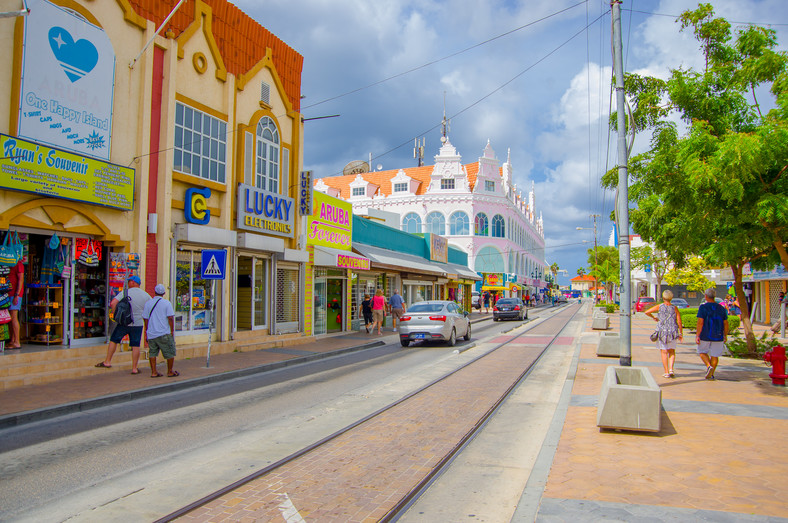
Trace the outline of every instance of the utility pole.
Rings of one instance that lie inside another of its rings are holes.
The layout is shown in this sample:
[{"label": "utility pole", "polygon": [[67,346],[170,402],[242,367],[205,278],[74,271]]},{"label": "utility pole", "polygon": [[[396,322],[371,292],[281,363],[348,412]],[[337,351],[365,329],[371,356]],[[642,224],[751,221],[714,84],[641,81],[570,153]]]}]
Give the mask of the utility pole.
[{"label": "utility pole", "polygon": [[631,366],[631,306],[630,253],[628,207],[628,174],[627,169],[626,116],[623,62],[620,5],[622,0],[611,0],[611,5],[613,25],[613,45],[614,71],[616,84],[618,151],[618,192],[617,205],[620,273],[619,274],[621,287],[620,302],[620,366]]},{"label": "utility pole", "polygon": [[594,226],[594,265],[595,263],[594,272],[594,306],[596,306],[598,293],[598,269],[597,246],[597,218],[601,216],[598,214],[592,214],[591,217],[593,218]]}]

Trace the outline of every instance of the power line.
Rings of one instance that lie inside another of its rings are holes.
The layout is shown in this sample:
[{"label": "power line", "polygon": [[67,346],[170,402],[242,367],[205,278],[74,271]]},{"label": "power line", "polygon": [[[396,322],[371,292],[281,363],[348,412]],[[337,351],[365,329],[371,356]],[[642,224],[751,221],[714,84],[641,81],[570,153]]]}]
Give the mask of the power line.
[{"label": "power line", "polygon": [[[788,23],[757,22],[735,21],[728,20],[726,19],[729,23],[734,24],[742,25],[763,26],[763,27],[770,26],[788,26]],[[629,11],[637,13],[650,15],[657,16],[668,17],[676,19],[682,15],[669,14],[652,12],[632,9],[628,9],[622,8],[621,11]]]},{"label": "power line", "polygon": [[500,34],[461,50],[394,75],[372,83],[323,100],[310,105],[305,106],[301,109],[308,109],[367,89],[422,69],[454,57],[484,45],[551,18],[570,10],[582,4],[587,3],[588,0],[584,0],[573,5],[561,10],[513,29]]}]

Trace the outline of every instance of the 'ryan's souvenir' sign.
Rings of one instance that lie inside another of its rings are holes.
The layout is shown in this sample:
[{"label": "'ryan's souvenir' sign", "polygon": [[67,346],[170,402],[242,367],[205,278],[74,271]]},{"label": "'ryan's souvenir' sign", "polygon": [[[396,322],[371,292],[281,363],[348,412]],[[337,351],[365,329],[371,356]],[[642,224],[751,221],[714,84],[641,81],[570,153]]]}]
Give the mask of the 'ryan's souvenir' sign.
[{"label": "'ryan's souvenir' sign", "polygon": [[239,184],[237,198],[237,228],[269,235],[283,236],[292,238],[294,234],[295,206],[294,199],[244,184]]},{"label": "'ryan's souvenir' sign", "polygon": [[314,191],[312,213],[308,220],[307,233],[307,244],[346,250],[351,250],[352,244],[352,208],[351,204],[340,199],[332,197],[318,191]]},{"label": "'ryan's souvenir' sign", "polygon": [[123,210],[132,210],[135,173],[134,169],[109,163],[23,140],[18,138],[0,134],[0,166],[1,172],[0,187],[15,190],[107,206]]}]

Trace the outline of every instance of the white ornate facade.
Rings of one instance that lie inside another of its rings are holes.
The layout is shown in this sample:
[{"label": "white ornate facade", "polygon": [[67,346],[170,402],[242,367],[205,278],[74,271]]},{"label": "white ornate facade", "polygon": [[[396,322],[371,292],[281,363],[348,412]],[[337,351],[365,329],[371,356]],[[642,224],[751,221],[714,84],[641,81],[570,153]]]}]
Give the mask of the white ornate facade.
[{"label": "white ornate facade", "polygon": [[318,179],[314,189],[351,201],[355,213],[364,214],[368,208],[400,214],[401,229],[411,232],[428,232],[447,237],[449,242],[468,253],[470,267],[480,274],[491,273],[504,274],[504,280],[535,288],[543,287],[546,270],[544,233],[542,217],[535,212],[535,198],[533,182],[526,200],[513,182],[513,168],[509,158],[501,165],[489,142],[477,162],[463,165],[455,148],[445,136],[434,166],[416,167]]}]

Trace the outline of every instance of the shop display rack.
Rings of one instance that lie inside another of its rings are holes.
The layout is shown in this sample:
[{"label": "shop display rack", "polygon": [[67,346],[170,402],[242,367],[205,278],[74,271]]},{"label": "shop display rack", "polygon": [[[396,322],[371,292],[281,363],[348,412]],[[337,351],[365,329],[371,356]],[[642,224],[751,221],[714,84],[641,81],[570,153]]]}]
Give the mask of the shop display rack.
[{"label": "shop display rack", "polygon": [[61,285],[29,284],[26,287],[25,320],[27,342],[49,345],[58,345],[63,343],[63,289]]}]

